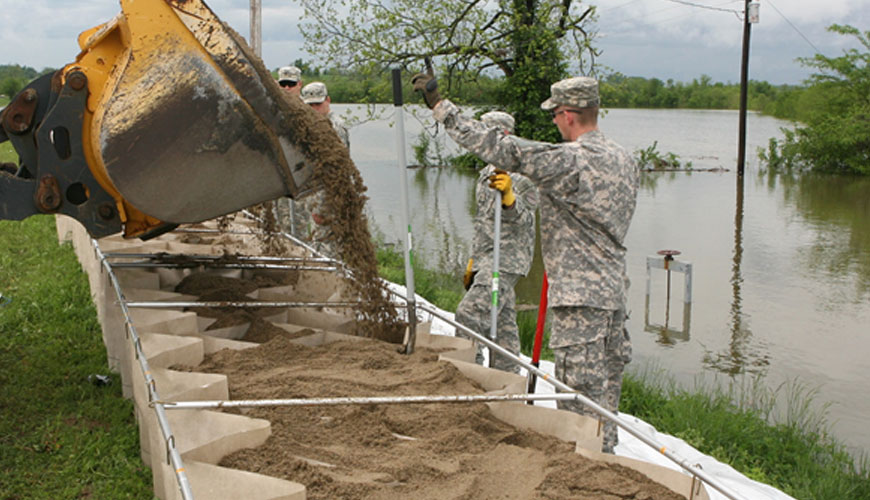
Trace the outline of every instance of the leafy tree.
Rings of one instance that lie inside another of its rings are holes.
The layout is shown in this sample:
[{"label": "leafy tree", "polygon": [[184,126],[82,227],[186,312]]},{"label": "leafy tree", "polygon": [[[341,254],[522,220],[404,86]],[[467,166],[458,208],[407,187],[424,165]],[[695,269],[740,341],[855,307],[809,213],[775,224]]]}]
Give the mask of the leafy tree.
[{"label": "leafy tree", "polygon": [[870,175],[870,31],[861,32],[850,25],[830,25],[828,30],[846,36],[853,36],[863,49],[849,49],[840,57],[830,57],[818,54],[810,58],[799,59],[801,63],[818,71],[809,80],[810,87],[799,96],[805,112],[801,118],[806,125],[787,132],[783,142],[772,141],[767,151],[759,152],[760,157],[771,167],[805,169]]},{"label": "leafy tree", "polygon": [[4,95],[10,98],[14,96],[24,87],[25,83],[23,79],[16,77],[9,76],[0,80],[0,94]]},{"label": "leafy tree", "polygon": [[517,119],[518,133],[530,138],[553,138],[553,128],[548,115],[539,109],[539,105],[549,94],[550,84],[566,75],[566,61],[572,61],[573,69],[585,73],[593,72],[597,53],[592,46],[594,9],[576,0],[501,0],[497,3],[474,0],[446,0],[430,3],[413,0],[363,0],[352,2],[341,0],[303,0],[307,22],[301,26],[308,51],[326,54],[326,64],[346,68],[400,66],[414,72],[422,70],[423,59],[430,56],[439,68],[438,77],[445,95],[458,96],[462,87],[476,81],[479,77],[499,72],[505,77],[499,99]]}]

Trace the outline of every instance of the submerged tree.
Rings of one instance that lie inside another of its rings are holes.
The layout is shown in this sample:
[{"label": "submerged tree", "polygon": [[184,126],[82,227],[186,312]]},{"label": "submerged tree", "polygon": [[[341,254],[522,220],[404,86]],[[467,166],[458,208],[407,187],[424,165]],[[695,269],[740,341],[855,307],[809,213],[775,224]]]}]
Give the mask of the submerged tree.
[{"label": "submerged tree", "polygon": [[307,51],[324,56],[326,64],[350,68],[374,65],[381,67],[397,65],[413,72],[422,70],[424,57],[432,57],[438,67],[438,76],[445,94],[472,81],[483,73],[500,72],[505,78],[501,95],[494,96],[517,120],[517,133],[529,138],[555,139],[555,129],[550,123],[549,116],[537,107],[548,96],[550,84],[565,76],[567,67],[582,74],[593,72],[597,51],[592,47],[594,7],[583,5],[577,0],[447,0],[423,3],[418,0],[398,0],[387,2],[376,0],[303,0],[306,22],[302,26]]},{"label": "submerged tree", "polygon": [[818,54],[811,58],[800,58],[801,63],[818,71],[808,80],[809,86],[801,100],[808,104],[802,114],[805,126],[799,126],[793,130],[784,130],[785,139],[781,142],[772,139],[768,151],[759,153],[762,159],[772,168],[794,168],[870,175],[870,31],[861,31],[849,25],[831,25],[828,30],[837,33],[854,37],[864,49],[848,49],[842,56],[833,58]]}]

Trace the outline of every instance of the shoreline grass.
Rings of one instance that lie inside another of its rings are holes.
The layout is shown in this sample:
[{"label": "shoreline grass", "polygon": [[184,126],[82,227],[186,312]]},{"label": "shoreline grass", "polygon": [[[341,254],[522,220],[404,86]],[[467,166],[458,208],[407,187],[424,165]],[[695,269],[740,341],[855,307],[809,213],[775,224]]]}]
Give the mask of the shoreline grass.
[{"label": "shoreline grass", "polygon": [[[9,301],[0,308],[0,500],[32,498],[152,499],[151,472],[139,459],[138,432],[131,401],[122,398],[120,380],[114,373],[108,386],[98,386],[88,381],[88,375],[108,373],[106,355],[86,279],[69,244],[58,245],[53,217],[35,216],[20,222],[0,220],[0,293]],[[870,475],[867,459],[854,460],[842,445],[828,436],[823,417],[807,413],[812,391],[792,390],[787,395],[791,408],[783,423],[769,423],[773,398],[772,394],[708,387],[684,390],[654,374],[640,373],[626,376],[621,410],[644,419],[659,430],[684,439],[700,451],[713,456],[754,479],[767,483],[801,500],[858,499],[870,498]],[[463,293],[458,275],[421,270],[415,276],[419,294],[446,310],[454,310]],[[377,253],[382,277],[402,282],[403,262],[397,252],[382,247]]]}]

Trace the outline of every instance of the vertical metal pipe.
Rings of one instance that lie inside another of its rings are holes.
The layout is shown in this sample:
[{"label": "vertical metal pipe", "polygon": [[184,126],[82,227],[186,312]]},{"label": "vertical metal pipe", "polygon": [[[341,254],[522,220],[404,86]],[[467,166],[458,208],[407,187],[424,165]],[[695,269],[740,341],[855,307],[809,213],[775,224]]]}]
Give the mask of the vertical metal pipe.
[{"label": "vertical metal pipe", "polygon": [[414,278],[412,263],[413,255],[412,234],[409,213],[407,170],[403,108],[403,102],[401,72],[399,68],[392,68],[392,82],[396,124],[398,163],[400,171],[402,214],[402,226],[407,232],[403,240],[408,311],[409,334],[406,346],[405,353],[409,354],[413,353],[416,339],[416,308]]},{"label": "vertical metal pipe", "polygon": [[250,45],[253,51],[257,56],[262,58],[262,7],[261,0],[250,0]]},{"label": "vertical metal pipe", "polygon": [[740,100],[738,142],[738,154],[737,165],[738,181],[742,182],[744,172],[746,140],[746,121],[748,88],[747,90],[748,80],[749,51],[751,27],[749,20],[749,4],[751,0],[745,0],[743,41],[741,70],[740,81]]},{"label": "vertical metal pipe", "polygon": [[[502,206],[500,192],[496,192],[496,198],[494,217],[493,240],[492,280],[491,291],[491,324],[489,337],[492,341],[496,341],[497,331],[497,319],[499,307],[499,276],[500,254],[500,242],[502,211]],[[491,369],[494,365],[494,359],[495,353],[490,349],[489,356],[489,366]]]}]

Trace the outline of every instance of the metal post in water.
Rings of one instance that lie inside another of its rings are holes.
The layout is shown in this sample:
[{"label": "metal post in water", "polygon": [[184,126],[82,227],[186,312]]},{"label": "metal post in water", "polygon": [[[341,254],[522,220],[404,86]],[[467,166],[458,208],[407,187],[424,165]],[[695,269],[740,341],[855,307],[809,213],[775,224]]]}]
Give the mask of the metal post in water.
[{"label": "metal post in water", "polygon": [[[492,269],[491,304],[491,318],[490,339],[495,342],[497,335],[497,320],[499,305],[499,276],[500,254],[500,241],[502,210],[502,205],[499,193],[496,193],[497,199],[495,204],[494,225],[494,229],[493,240],[494,238]],[[489,349],[489,358],[488,363],[490,368],[494,367],[494,359],[495,353]]]},{"label": "metal post in water", "polygon": [[675,250],[661,250],[656,253],[664,256],[664,268],[667,274],[667,281],[665,313],[665,323],[664,325],[666,331],[669,324],[670,294],[671,288],[671,274],[670,263],[674,260],[674,256],[679,254],[682,252]]},{"label": "metal post in water", "polygon": [[740,79],[738,148],[737,170],[738,181],[742,182],[744,172],[745,156],[747,102],[748,90],[747,86],[748,82],[749,50],[751,27],[749,12],[751,0],[745,0],[743,40]]},{"label": "metal post in water", "polygon": [[262,57],[262,7],[261,0],[250,0],[250,45],[253,51],[258,57]]},{"label": "metal post in water", "polygon": [[408,312],[407,316],[408,324],[408,336],[405,348],[405,354],[413,354],[416,338],[416,308],[414,278],[412,263],[412,233],[409,214],[408,187],[407,182],[407,168],[405,146],[405,137],[403,113],[403,102],[401,72],[400,68],[392,68],[392,82],[396,124],[398,163],[401,173],[400,179],[401,187],[402,219],[403,228],[407,231],[406,236],[403,240]]}]

